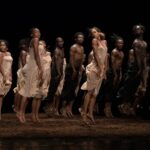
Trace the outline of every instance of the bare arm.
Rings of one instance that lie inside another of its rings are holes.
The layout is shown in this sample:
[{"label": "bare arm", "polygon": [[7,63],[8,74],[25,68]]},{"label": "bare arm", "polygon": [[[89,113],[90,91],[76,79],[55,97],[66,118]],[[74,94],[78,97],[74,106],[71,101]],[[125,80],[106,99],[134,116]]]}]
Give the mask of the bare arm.
[{"label": "bare arm", "polygon": [[22,65],[23,67],[26,63],[26,61],[27,53],[23,50],[22,49],[20,57]]},{"label": "bare arm", "polygon": [[4,77],[3,72],[1,67],[4,55],[0,52],[0,72]]},{"label": "bare arm", "polygon": [[73,72],[76,72],[75,66],[74,61],[75,63],[75,56],[76,50],[75,46],[72,46],[70,49],[70,62],[72,69],[73,67]]},{"label": "bare arm", "polygon": [[[135,40],[133,43],[133,47],[135,54],[135,58],[137,62],[137,64],[139,68],[139,73],[141,73],[142,69],[142,67],[145,67],[141,65],[143,64],[140,62],[142,62],[141,57],[142,57],[141,54],[139,47],[139,41]],[[143,59],[144,59],[144,58],[143,57]]]},{"label": "bare arm", "polygon": [[116,62],[117,56],[117,51],[115,50],[114,49],[111,53],[111,63],[114,75],[115,74],[117,74],[116,70],[117,72],[117,60]]},{"label": "bare arm", "polygon": [[57,50],[55,50],[54,53],[54,59],[56,64],[56,68],[59,75],[60,77],[62,74],[62,67],[61,69],[62,65],[61,67],[62,60],[60,52]]},{"label": "bare arm", "polygon": [[97,41],[98,43],[97,39],[93,39],[92,42],[93,54],[96,62],[100,70],[100,74],[102,70],[102,65],[100,59],[98,55],[98,51],[97,50],[98,48],[98,44]]},{"label": "bare arm", "polygon": [[107,54],[105,61],[105,73],[109,68],[109,57],[110,57],[108,53]]},{"label": "bare arm", "polygon": [[147,62],[147,52],[146,51],[147,47],[147,43],[145,42],[146,45],[144,51],[144,69],[146,69],[148,65]]},{"label": "bare arm", "polygon": [[132,48],[129,52],[128,57],[128,63],[136,61],[135,60],[134,50]]},{"label": "bare arm", "polygon": [[39,70],[43,70],[42,69],[40,61],[40,58],[38,50],[39,40],[38,38],[34,38],[32,42],[33,42],[34,54],[35,60],[37,65],[39,69]]}]

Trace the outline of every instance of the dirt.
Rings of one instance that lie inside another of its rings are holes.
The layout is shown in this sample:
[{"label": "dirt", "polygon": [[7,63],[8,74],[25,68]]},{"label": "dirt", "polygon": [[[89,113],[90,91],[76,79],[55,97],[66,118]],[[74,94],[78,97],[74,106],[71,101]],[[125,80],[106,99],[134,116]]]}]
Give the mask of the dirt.
[{"label": "dirt", "polygon": [[23,124],[21,124],[18,120],[14,113],[10,114],[2,114],[2,119],[0,122],[0,138],[43,138],[50,137],[48,138],[55,137],[133,137],[140,137],[150,137],[150,121],[148,120],[144,120],[132,118],[115,118],[111,119],[103,117],[97,116],[96,119],[96,124],[94,125],[88,126],[83,123],[80,116],[74,116],[76,117],[70,119],[68,118],[57,117],[49,118],[44,114],[40,114],[41,122],[37,123],[33,123],[30,118],[30,114],[26,114],[27,122]]}]

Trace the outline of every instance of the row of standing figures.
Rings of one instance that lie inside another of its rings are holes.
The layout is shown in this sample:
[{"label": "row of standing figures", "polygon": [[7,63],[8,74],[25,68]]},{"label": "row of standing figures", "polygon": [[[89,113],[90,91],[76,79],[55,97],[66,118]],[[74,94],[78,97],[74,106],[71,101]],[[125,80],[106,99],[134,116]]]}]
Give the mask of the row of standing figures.
[{"label": "row of standing figures", "polygon": [[[92,50],[89,55],[88,59],[88,63],[85,68],[84,65],[85,57],[83,44],[84,40],[84,34],[78,31],[75,35],[75,43],[70,48],[70,56],[69,63],[66,62],[64,51],[64,40],[60,37],[56,38],[56,47],[51,58],[51,53],[47,50],[45,41],[40,40],[40,30],[34,27],[31,31],[31,40],[21,40],[20,45],[21,51],[19,59],[19,67],[17,73],[17,85],[14,89],[15,97],[13,108],[19,121],[22,123],[26,123],[25,112],[29,99],[32,98],[32,110],[31,117],[33,122],[39,122],[39,110],[42,100],[46,100],[46,104],[43,110],[49,115],[53,114],[73,117],[72,108],[77,95],[80,90],[84,91],[84,96],[83,100],[80,104],[79,111],[83,120],[86,125],[95,124],[94,111],[96,103],[96,99],[99,93],[101,94],[102,89],[105,89],[104,104],[105,102],[104,112],[107,117],[113,117],[112,110],[112,104],[115,98],[121,99],[121,101],[117,107],[121,113],[128,114],[136,114],[136,110],[138,105],[143,98],[146,92],[148,75],[149,70],[147,49],[147,43],[143,40],[144,26],[140,25],[133,26],[133,31],[136,36],[129,54],[127,67],[127,71],[123,74],[122,69],[124,57],[123,47],[124,45],[124,41],[122,37],[115,35],[114,36],[115,47],[109,55],[108,50],[107,43],[105,39],[105,35],[99,28],[95,27],[90,29],[90,34],[92,38],[91,42]],[[12,77],[11,70],[13,59],[8,51],[8,46],[6,40],[0,40],[0,84],[0,113],[1,111],[3,98],[9,92],[12,82]],[[81,86],[82,77],[86,78]]]}]

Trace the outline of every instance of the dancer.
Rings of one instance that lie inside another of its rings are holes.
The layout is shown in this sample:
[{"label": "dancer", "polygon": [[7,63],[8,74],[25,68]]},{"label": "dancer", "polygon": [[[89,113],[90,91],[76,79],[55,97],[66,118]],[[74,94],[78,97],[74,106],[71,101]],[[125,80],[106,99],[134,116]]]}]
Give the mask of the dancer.
[{"label": "dancer", "polygon": [[4,98],[10,89],[12,84],[12,65],[13,59],[10,52],[8,50],[8,42],[4,40],[0,40],[0,121],[1,119],[1,112],[3,101]]},{"label": "dancer", "polygon": [[90,64],[87,65],[86,69],[87,81],[83,84],[81,88],[82,90],[86,90],[87,92],[85,96],[83,107],[82,112],[81,110],[81,115],[83,119],[83,120],[86,124],[90,124],[89,123],[87,119],[89,118],[92,122],[93,123],[95,123],[93,112],[97,95],[99,91],[101,84],[106,72],[107,58],[107,45],[105,40],[102,40],[104,36],[104,35],[99,28],[95,27],[94,27],[90,29],[90,31],[92,38],[92,42],[93,58]]}]

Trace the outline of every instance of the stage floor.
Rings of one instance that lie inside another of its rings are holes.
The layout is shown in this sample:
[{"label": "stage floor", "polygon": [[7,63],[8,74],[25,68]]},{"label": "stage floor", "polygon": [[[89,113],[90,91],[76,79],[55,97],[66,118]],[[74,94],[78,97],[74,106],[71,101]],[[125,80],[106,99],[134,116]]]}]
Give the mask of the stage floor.
[{"label": "stage floor", "polygon": [[31,114],[26,114],[27,122],[23,124],[20,123],[14,113],[10,114],[4,113],[6,114],[2,114],[2,119],[0,122],[0,138],[38,138],[65,137],[118,137],[150,137],[150,120],[144,120],[132,118],[118,118],[108,119],[104,117],[98,116],[94,119],[96,120],[96,125],[92,125],[89,127],[85,125],[82,121],[80,116],[78,115],[71,119],[67,118],[59,117],[49,118],[44,114],[40,114],[41,122],[39,123],[35,123],[31,122],[30,115]]}]

